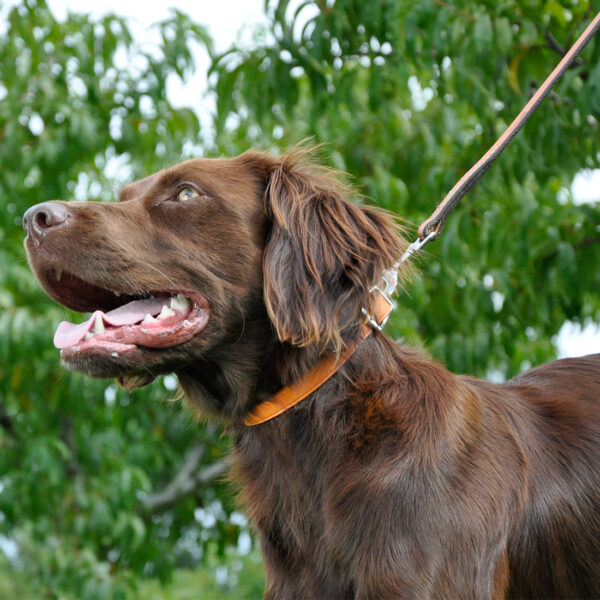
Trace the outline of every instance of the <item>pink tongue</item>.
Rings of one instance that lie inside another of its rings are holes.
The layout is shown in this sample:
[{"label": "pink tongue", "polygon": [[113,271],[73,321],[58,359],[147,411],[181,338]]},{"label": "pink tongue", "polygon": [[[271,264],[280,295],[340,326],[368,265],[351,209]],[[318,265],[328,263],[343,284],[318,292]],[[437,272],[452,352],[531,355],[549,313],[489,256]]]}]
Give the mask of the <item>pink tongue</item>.
[{"label": "pink tongue", "polygon": [[84,337],[86,333],[92,330],[97,316],[99,314],[105,324],[116,326],[133,325],[143,320],[146,314],[154,316],[160,313],[164,305],[168,305],[170,299],[166,298],[161,299],[152,298],[148,299],[134,301],[114,309],[106,314],[99,310],[95,311],[88,320],[80,324],[76,324],[64,321],[59,324],[54,337],[54,344],[56,348],[61,349],[72,346],[80,342]]}]

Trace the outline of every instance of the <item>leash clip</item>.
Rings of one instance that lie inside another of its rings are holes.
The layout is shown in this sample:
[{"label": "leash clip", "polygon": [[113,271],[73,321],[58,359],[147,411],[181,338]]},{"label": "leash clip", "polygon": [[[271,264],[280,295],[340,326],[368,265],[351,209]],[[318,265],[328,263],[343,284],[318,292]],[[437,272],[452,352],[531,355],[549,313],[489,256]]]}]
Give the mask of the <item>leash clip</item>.
[{"label": "leash clip", "polygon": [[392,268],[397,269],[401,266],[400,265],[413,255],[417,253],[425,247],[429,243],[435,240],[438,236],[438,232],[436,229],[432,229],[426,236],[422,238],[418,237],[415,241],[410,244],[407,249],[399,260],[394,264]]},{"label": "leash clip", "polygon": [[377,292],[387,304],[385,315],[380,322],[362,306],[361,312],[366,317],[366,321],[374,330],[381,332],[388,320],[391,313],[396,308],[396,304],[390,296],[394,293],[397,286],[398,273],[396,268],[393,267],[384,271],[378,284],[372,287],[369,291],[371,293]]},{"label": "leash clip", "polygon": [[378,293],[388,306],[385,311],[385,315],[380,322],[362,306],[361,312],[365,316],[367,324],[377,331],[381,332],[388,320],[392,312],[398,306],[391,297],[395,293],[398,282],[398,270],[402,263],[421,250],[430,242],[434,240],[439,236],[437,230],[433,230],[422,239],[419,238],[409,245],[407,249],[401,257],[394,264],[391,268],[383,271],[380,281],[368,291],[371,293]]}]

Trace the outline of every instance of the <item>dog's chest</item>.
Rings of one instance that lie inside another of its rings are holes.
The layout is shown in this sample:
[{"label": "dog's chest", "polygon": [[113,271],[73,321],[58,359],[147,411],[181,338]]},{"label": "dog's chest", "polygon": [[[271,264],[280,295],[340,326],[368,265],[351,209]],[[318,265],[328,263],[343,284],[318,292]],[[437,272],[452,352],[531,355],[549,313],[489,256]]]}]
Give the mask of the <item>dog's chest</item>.
[{"label": "dog's chest", "polygon": [[335,471],[335,457],[330,453],[319,452],[316,448],[290,444],[290,440],[270,438],[235,443],[236,473],[242,483],[242,498],[251,521],[263,538],[267,540],[286,562],[312,564],[310,568],[317,569],[330,552],[327,535],[330,528],[325,524],[327,509],[326,504],[330,489],[331,474]]}]

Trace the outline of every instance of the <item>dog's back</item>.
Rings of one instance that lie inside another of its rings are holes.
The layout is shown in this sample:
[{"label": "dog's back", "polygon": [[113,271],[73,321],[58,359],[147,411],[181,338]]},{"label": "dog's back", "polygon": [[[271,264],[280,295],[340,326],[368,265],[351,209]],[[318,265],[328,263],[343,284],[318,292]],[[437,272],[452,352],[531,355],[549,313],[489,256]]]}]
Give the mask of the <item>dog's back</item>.
[{"label": "dog's back", "polygon": [[586,357],[560,360],[537,367],[510,381],[504,386],[507,391],[513,391],[522,404],[512,416],[517,439],[521,446],[526,467],[526,501],[521,522],[515,528],[509,542],[509,597],[524,598],[600,598],[600,473],[597,468],[600,463],[600,353]]}]

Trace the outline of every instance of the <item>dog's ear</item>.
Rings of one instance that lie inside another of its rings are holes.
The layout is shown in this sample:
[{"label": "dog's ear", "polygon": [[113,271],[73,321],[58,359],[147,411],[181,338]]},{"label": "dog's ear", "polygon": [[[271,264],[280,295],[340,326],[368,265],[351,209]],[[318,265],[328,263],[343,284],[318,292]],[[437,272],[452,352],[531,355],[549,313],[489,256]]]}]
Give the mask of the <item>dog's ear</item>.
[{"label": "dog's ear", "polygon": [[323,350],[341,351],[345,344],[343,332],[353,325],[356,333],[361,319],[361,306],[373,310],[373,295],[368,292],[379,279],[383,270],[390,267],[400,254],[405,244],[393,219],[385,212],[345,200],[351,190],[330,171],[307,164],[304,157],[293,152],[285,155],[271,170],[265,193],[265,209],[273,224],[264,254],[264,293],[267,308],[280,340],[298,346],[316,344]]}]

